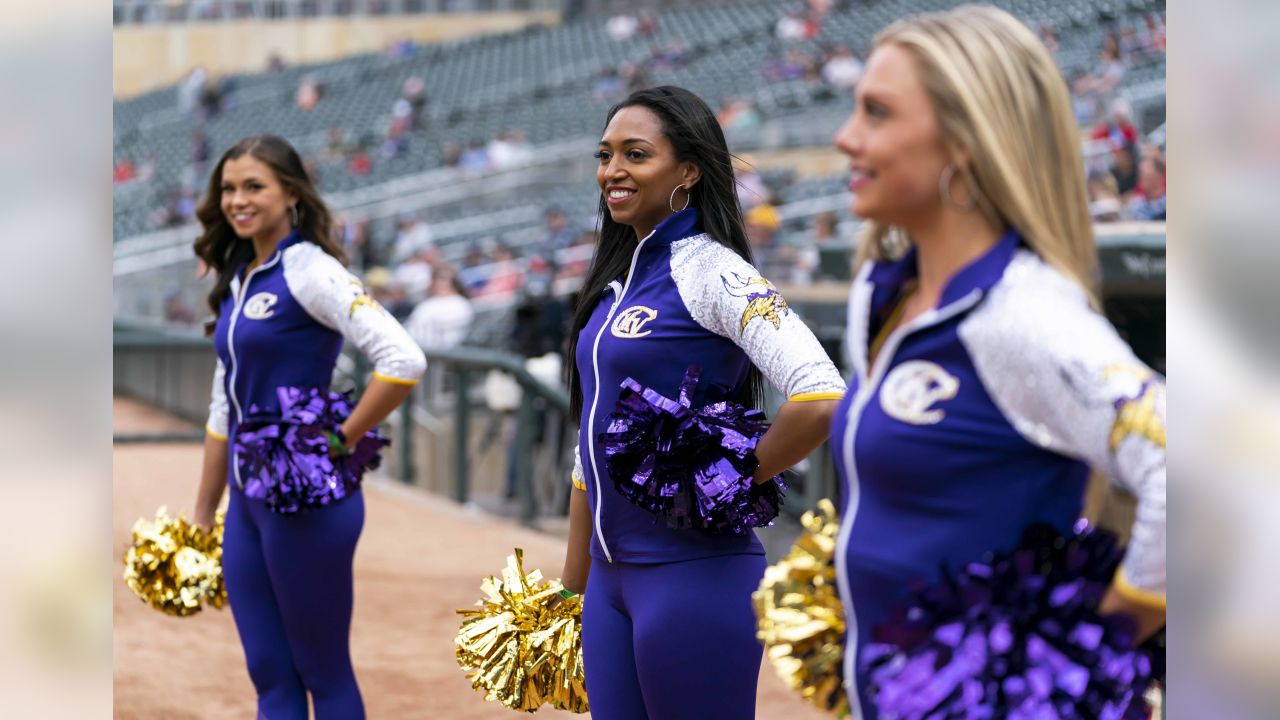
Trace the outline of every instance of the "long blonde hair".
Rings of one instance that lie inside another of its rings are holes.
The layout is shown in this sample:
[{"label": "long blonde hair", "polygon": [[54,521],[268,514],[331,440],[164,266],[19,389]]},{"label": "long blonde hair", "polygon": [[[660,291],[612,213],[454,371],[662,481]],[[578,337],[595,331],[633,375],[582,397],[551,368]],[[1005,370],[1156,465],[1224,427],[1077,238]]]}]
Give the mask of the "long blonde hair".
[{"label": "long blonde hair", "polygon": [[[946,11],[920,14],[893,23],[875,36],[874,46],[892,43],[908,51],[915,59],[947,146],[967,151],[972,163],[962,176],[977,190],[977,209],[995,228],[1014,228],[1042,259],[1080,284],[1096,306],[1097,255],[1089,211],[1079,128],[1075,122],[1067,86],[1045,46],[1029,28],[1005,11],[986,5],[969,5]],[[857,254],[857,264],[891,257],[897,229],[872,221],[864,223]]]}]

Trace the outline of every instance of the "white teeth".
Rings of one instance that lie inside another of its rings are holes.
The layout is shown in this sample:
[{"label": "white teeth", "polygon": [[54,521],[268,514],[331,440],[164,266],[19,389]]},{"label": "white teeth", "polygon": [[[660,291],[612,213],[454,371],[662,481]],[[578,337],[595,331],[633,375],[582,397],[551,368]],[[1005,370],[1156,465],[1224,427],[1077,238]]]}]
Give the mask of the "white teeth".
[{"label": "white teeth", "polygon": [[612,199],[619,199],[631,196],[633,193],[632,191],[620,190],[616,190],[609,193],[609,197]]}]

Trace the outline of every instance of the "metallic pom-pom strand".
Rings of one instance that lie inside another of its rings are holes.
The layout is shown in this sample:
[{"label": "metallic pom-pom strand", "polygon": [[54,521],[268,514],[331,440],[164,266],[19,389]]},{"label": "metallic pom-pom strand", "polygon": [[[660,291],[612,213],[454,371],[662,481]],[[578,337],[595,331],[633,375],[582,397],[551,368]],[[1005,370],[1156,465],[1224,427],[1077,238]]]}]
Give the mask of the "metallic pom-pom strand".
[{"label": "metallic pom-pom strand", "polygon": [[206,606],[221,608],[226,604],[226,594],[221,565],[224,512],[218,511],[214,528],[210,532],[190,523],[182,516],[170,517],[166,507],[160,507],[152,520],[142,518],[136,521],[132,533],[132,544],[125,554],[123,580],[143,602],[164,613],[182,617],[197,613]]},{"label": "metallic pom-pom strand", "polygon": [[1133,648],[1135,622],[1128,616],[1099,616],[1097,609],[1123,554],[1113,535],[1080,523],[1069,538],[1044,525],[1030,526],[1015,549],[992,554],[983,562],[970,563],[958,574],[945,573],[941,582],[920,591],[876,629],[859,659],[862,672],[869,676],[869,693],[883,720],[922,720],[926,718],[1109,718],[1113,720],[1146,720],[1150,711],[1143,696],[1164,662],[1153,657],[1153,647]]},{"label": "metallic pom-pom strand", "polygon": [[624,381],[615,410],[597,439],[605,455],[606,466],[618,492],[635,505],[653,514],[672,529],[693,528],[715,533],[744,533],[770,524],[777,515],[782,499],[783,484],[780,476],[759,484],[752,482],[759,465],[754,450],[770,425],[762,412],[724,400],[694,410],[690,402],[701,371],[693,365],[687,371],[676,401],[629,378]]},{"label": "metallic pom-pom strand", "polygon": [[456,611],[464,617],[454,643],[456,659],[476,689],[485,693],[485,699],[515,710],[533,712],[545,704],[575,713],[588,712],[582,659],[581,630],[582,597],[578,596],[566,599],[558,597],[562,586],[558,581],[544,581],[539,570],[524,572],[523,551],[518,548],[507,559],[507,565],[500,577],[490,576],[482,581],[481,588],[485,597],[476,603],[476,609],[461,609]]},{"label": "metallic pom-pom strand", "polygon": [[833,558],[840,524],[832,501],[824,499],[801,519],[804,530],[785,557],[768,568],[752,599],[758,621],[757,636],[774,668],[786,684],[815,706],[840,716],[848,714],[849,706],[841,674],[845,628],[845,618],[837,590]]},{"label": "metallic pom-pom strand", "polygon": [[350,495],[358,489],[365,472],[375,469],[380,465],[380,450],[391,442],[374,430],[360,438],[351,455],[332,458],[328,434],[339,429],[354,407],[351,394],[325,391],[315,387],[284,386],[276,389],[280,407],[279,414],[265,414],[256,406],[251,406],[248,417],[239,426],[234,440],[240,478],[247,496],[266,501],[270,509],[283,515],[324,507]]}]

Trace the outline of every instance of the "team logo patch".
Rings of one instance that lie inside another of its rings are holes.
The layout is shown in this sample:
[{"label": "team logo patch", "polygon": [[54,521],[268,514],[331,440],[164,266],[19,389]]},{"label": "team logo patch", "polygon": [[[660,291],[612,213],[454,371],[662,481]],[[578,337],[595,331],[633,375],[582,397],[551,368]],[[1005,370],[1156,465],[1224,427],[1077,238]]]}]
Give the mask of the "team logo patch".
[{"label": "team logo patch", "polygon": [[353,317],[355,311],[361,307],[368,307],[385,312],[385,310],[374,298],[367,293],[362,284],[353,279],[349,282],[356,293],[349,307],[348,316],[349,318]]},{"label": "team logo patch", "polygon": [[1161,448],[1166,448],[1166,431],[1157,403],[1163,390],[1162,386],[1155,378],[1153,373],[1141,366],[1113,365],[1104,369],[1104,375],[1110,383],[1129,386],[1113,404],[1116,410],[1116,416],[1109,434],[1109,446],[1113,454],[1125,439],[1131,436],[1141,437]]},{"label": "team logo patch", "polygon": [[271,317],[274,313],[274,306],[278,303],[278,298],[275,294],[267,292],[260,292],[250,297],[246,302],[243,308],[243,315],[249,319],[258,320],[262,320]]},{"label": "team logo patch", "polygon": [[749,322],[756,318],[763,318],[772,324],[776,329],[780,328],[781,317],[789,313],[789,308],[785,300],[771,283],[762,277],[744,277],[732,271],[725,271],[721,276],[726,291],[732,296],[746,298],[748,302],[740,319],[739,334],[744,333]]},{"label": "team logo patch", "polygon": [[611,333],[616,337],[627,339],[639,338],[651,334],[652,330],[642,330],[643,327],[658,316],[658,310],[638,305],[627,308],[616,316],[611,327]]},{"label": "team logo patch", "polygon": [[887,415],[900,421],[916,425],[929,425],[939,423],[945,416],[945,411],[932,407],[937,403],[955,398],[959,388],[959,380],[937,364],[926,361],[916,360],[903,363],[892,370],[883,383],[879,394],[881,407]]}]

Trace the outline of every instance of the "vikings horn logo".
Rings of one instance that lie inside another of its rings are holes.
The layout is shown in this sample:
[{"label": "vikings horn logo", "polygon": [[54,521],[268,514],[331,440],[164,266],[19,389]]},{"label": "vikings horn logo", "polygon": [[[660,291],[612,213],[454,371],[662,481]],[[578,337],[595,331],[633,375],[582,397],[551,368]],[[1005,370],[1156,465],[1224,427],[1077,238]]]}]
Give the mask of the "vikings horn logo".
[{"label": "vikings horn logo", "polygon": [[747,298],[748,302],[740,320],[740,335],[744,332],[749,322],[753,319],[759,317],[769,321],[776,329],[780,327],[781,317],[789,312],[789,308],[785,300],[771,283],[761,277],[746,278],[731,271],[725,271],[721,276],[725,288],[730,295]]},{"label": "vikings horn logo", "polygon": [[1109,380],[1120,378],[1140,383],[1136,392],[1122,396],[1113,403],[1116,410],[1116,415],[1109,437],[1109,445],[1112,452],[1116,451],[1121,443],[1130,436],[1139,436],[1162,448],[1166,447],[1166,430],[1157,404],[1163,405],[1163,386],[1154,379],[1152,373],[1144,368],[1119,365],[1112,365],[1104,369],[1104,375]]},{"label": "vikings horn logo", "polygon": [[379,310],[386,311],[380,304],[369,295],[358,281],[353,280],[349,283],[355,290],[357,294],[352,301],[349,309],[348,318],[352,317],[357,309],[362,306],[367,306]]}]

